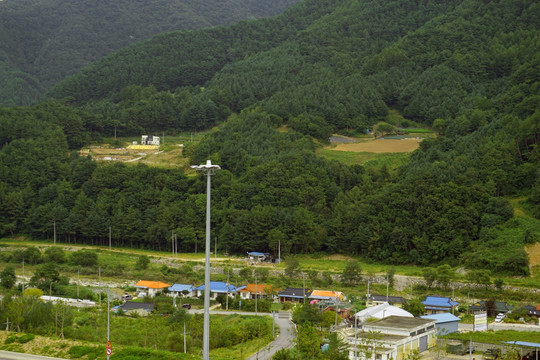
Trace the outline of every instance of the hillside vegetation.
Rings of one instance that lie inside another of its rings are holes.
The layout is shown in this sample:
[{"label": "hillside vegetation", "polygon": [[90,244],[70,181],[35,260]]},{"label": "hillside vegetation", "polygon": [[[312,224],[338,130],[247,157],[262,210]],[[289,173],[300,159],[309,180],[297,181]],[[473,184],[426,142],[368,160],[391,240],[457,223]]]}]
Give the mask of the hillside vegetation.
[{"label": "hillside vegetation", "polygon": [[42,98],[43,94],[64,77],[74,73],[83,67],[125,46],[163,32],[175,30],[190,30],[222,25],[227,25],[243,20],[272,16],[279,13],[298,0],[283,0],[263,1],[257,0],[195,1],[191,0],[143,1],[131,1],[121,0],[90,2],[69,2],[58,0],[5,0],[0,2],[0,104],[6,106],[31,104]]},{"label": "hillside vegetation", "polygon": [[[183,153],[194,165],[210,159],[224,168],[213,177],[212,230],[224,252],[241,253],[252,250],[275,252],[280,242],[282,254],[320,252],[356,254],[376,262],[425,264],[444,263],[519,275],[530,274],[525,245],[538,242],[540,210],[539,146],[540,136],[539,88],[540,58],[538,50],[540,7],[536,1],[480,0],[430,1],[305,0],[276,17],[198,31],[168,33],[130,46],[63,80],[50,94],[55,99],[29,108],[0,110],[0,218],[3,234],[27,233],[37,237],[51,236],[54,222],[61,241],[99,243],[107,239],[110,224],[116,244],[166,250],[172,232],[178,234],[179,251],[192,251],[204,239],[205,179],[185,171],[119,164],[98,165],[89,159],[65,154],[94,138],[111,135],[115,127],[126,136],[144,133],[191,131],[213,128],[199,143],[188,144]],[[318,157],[314,151],[334,132],[359,134],[388,118],[389,107],[411,122],[433,127],[439,135],[421,142],[406,164],[396,169],[350,165]],[[530,219],[516,218],[508,198],[519,196]]]}]

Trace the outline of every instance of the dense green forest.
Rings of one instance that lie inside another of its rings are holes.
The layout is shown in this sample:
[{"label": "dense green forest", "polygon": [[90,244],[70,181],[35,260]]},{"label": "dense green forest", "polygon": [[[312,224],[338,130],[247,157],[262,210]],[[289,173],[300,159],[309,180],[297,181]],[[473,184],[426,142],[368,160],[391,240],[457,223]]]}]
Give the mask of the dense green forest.
[{"label": "dense green forest", "polygon": [[58,0],[5,0],[0,2],[0,104],[5,106],[33,104],[42,97],[45,92],[67,75],[74,73],[83,67],[125,46],[163,32],[175,30],[192,30],[221,25],[229,25],[239,21],[271,16],[278,14],[298,0],[277,0],[271,1],[249,0],[205,1],[183,0],[153,1],[132,1],[120,0],[91,2],[69,2]]},{"label": "dense green forest", "polygon": [[[31,107],[0,110],[0,233],[5,235],[25,233],[37,237],[51,237],[54,223],[61,241],[98,244],[106,241],[110,225],[115,244],[165,250],[172,232],[177,233],[180,251],[194,251],[204,238],[205,180],[177,170],[118,164],[99,165],[72,152],[92,139],[111,135],[116,127],[124,136],[161,131],[173,132],[211,129],[200,143],[187,146],[184,152],[195,165],[209,158],[224,168],[213,177],[213,230],[223,252],[240,253],[251,250],[275,252],[279,241],[282,253],[337,252],[355,254],[380,262],[426,264],[443,262],[520,275],[529,274],[528,261],[523,246],[540,240],[540,179],[538,146],[540,139],[540,51],[540,6],[536,1],[484,0],[427,1],[304,0],[277,17],[196,31],[167,33],[127,47],[64,80],[50,92],[51,100]],[[396,109],[408,119],[437,129],[439,137],[423,141],[408,163],[397,170],[346,165],[317,157],[314,150],[334,132],[361,133],[386,117],[389,109]],[[530,217],[515,217],[508,197],[523,197],[522,206]],[[285,124],[289,131],[277,131]]]}]

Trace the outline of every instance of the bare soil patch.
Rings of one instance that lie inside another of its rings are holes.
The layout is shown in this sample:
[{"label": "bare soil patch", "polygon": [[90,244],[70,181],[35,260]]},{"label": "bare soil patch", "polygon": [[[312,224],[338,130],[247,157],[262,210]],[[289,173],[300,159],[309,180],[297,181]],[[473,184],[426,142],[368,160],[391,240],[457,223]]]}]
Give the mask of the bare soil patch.
[{"label": "bare soil patch", "polygon": [[388,153],[411,152],[415,150],[419,147],[419,143],[424,139],[412,138],[407,138],[405,139],[381,139],[362,141],[355,143],[340,143],[331,149],[338,151],[361,152],[382,153]]}]

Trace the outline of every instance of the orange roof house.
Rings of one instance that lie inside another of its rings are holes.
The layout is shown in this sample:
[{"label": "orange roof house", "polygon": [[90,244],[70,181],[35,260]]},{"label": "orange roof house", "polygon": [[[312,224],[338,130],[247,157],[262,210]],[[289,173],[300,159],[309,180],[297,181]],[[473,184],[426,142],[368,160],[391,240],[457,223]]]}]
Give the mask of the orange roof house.
[{"label": "orange roof house", "polygon": [[245,299],[259,297],[257,298],[268,297],[273,293],[273,289],[271,285],[265,284],[247,284],[245,287],[239,288],[238,292],[239,292],[240,296]]},{"label": "orange roof house", "polygon": [[142,293],[146,292],[148,296],[154,296],[157,292],[166,288],[168,288],[172,285],[162,282],[158,281],[149,281],[141,280],[136,283],[135,287],[139,290],[139,294]]},{"label": "orange roof house", "polygon": [[341,291],[337,291],[314,290],[313,290],[309,297],[309,299],[320,300],[342,300],[344,299],[344,295]]}]

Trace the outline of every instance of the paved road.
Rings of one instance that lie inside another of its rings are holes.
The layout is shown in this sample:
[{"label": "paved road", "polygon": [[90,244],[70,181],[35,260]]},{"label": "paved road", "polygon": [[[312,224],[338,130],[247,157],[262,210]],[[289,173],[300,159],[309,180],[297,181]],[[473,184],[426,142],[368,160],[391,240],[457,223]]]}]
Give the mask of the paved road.
[{"label": "paved road", "polygon": [[33,355],[29,354],[12,352],[4,351],[0,351],[0,360],[57,360],[60,358],[55,358],[43,356]]},{"label": "paved road", "polygon": [[270,360],[277,351],[294,346],[294,341],[296,337],[296,332],[293,324],[288,315],[288,313],[286,317],[280,317],[278,313],[276,313],[275,320],[277,326],[279,326],[280,332],[278,336],[275,340],[265,347],[249,357],[245,360]]},{"label": "paved road", "polygon": [[[277,351],[294,346],[294,341],[296,337],[296,331],[294,325],[290,319],[289,313],[282,313],[281,318],[278,312],[275,315],[275,323],[278,328],[279,326],[279,335],[275,340],[265,347],[261,349],[256,353],[245,359],[248,360],[270,360]],[[227,315],[232,313],[244,315],[272,316],[272,313],[261,313],[234,311],[212,310],[209,312],[212,314]],[[203,313],[204,309],[195,309],[187,311],[190,313]]]}]

